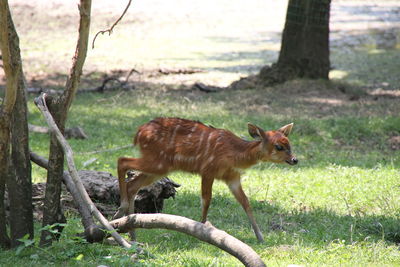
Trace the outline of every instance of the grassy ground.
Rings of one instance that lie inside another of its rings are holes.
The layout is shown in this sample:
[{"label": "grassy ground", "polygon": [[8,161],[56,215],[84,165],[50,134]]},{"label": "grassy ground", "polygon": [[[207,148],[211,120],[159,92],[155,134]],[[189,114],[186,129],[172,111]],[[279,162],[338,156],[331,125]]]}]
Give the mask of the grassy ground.
[{"label": "grassy ground", "polygon": [[[332,81],[293,81],[273,88],[259,88],[254,90],[223,91],[209,95],[179,86],[199,80],[210,84],[224,85],[241,76],[252,72],[265,63],[273,62],[279,49],[279,34],[277,29],[283,25],[275,21],[264,21],[262,18],[270,18],[277,9],[283,15],[285,8],[271,9],[255,0],[241,9],[240,1],[206,1],[207,11],[180,0],[183,11],[174,11],[174,8],[146,11],[141,5],[110,38],[104,36],[89,54],[83,85],[100,85],[103,76],[118,68],[126,71],[133,67],[141,71],[162,67],[195,68],[206,72],[194,75],[147,77],[146,75],[131,79],[150,82],[131,91],[117,91],[103,94],[79,94],[73,104],[68,122],[69,126],[81,126],[90,137],[86,140],[70,140],[78,169],[111,171],[115,176],[116,160],[120,156],[138,155],[137,151],[131,148],[107,152],[102,150],[117,148],[131,143],[136,127],[157,116],[179,116],[203,121],[216,127],[226,128],[248,139],[246,127],[248,121],[273,130],[293,121],[295,125],[290,139],[300,162],[297,166],[260,164],[243,173],[243,186],[251,201],[255,215],[266,241],[263,245],[256,241],[244,212],[221,182],[215,184],[209,219],[215,225],[252,246],[269,266],[288,266],[290,263],[304,266],[400,266],[400,145],[395,137],[400,136],[399,69],[399,42],[381,48],[360,19],[366,9],[370,24],[384,28],[386,34],[400,41],[398,24],[379,24],[388,10],[398,10],[399,6],[394,0],[384,4],[363,6],[352,1],[333,1],[331,60],[334,70],[331,72]],[[75,34],[76,15],[60,4],[52,6],[52,12],[32,6],[15,7],[14,14],[18,18],[17,28],[20,30],[21,45],[29,86],[58,87],[63,85]],[[45,250],[35,246],[19,251],[0,252],[0,266],[126,266],[134,263],[128,258],[133,252],[104,244],[87,244],[74,235],[82,230],[78,218],[72,214],[60,241]],[[141,255],[135,265],[147,266],[237,266],[241,264],[227,253],[179,233],[157,230],[138,230],[138,239],[148,253]],[[182,185],[175,199],[166,200],[164,212],[198,219],[200,218],[200,178],[187,173],[175,173],[169,177]],[[107,12],[114,15],[121,11],[95,6],[93,29],[105,28],[112,20]],[[47,157],[48,137],[40,134],[31,134],[31,149]],[[46,125],[31,101],[29,102],[30,124]],[[33,175],[35,182],[44,181],[44,171],[34,166]],[[225,12],[225,24],[221,24],[220,13]],[[84,167],[85,163],[94,158],[97,160]],[[13,2],[31,5],[21,0]],[[36,236],[39,236],[39,223],[37,226]],[[272,12],[268,17],[264,11]],[[268,28],[271,22],[275,28]]]},{"label": "grassy ground", "polygon": [[[362,96],[358,101],[350,101],[348,94],[340,93],[343,88],[351,92],[352,86],[321,81],[293,81],[277,87],[259,90],[223,92],[211,94],[187,90],[168,90],[164,92],[151,89],[108,93],[79,95],[74,103],[68,125],[82,125],[90,138],[86,140],[71,140],[78,169],[83,168],[83,163],[93,158],[98,160],[85,168],[112,172],[115,176],[116,160],[119,156],[129,156],[138,152],[130,148],[111,152],[91,154],[87,152],[109,149],[129,144],[137,126],[156,116],[177,116],[196,119],[215,126],[229,129],[239,135],[246,136],[246,122],[253,122],[267,129],[275,129],[292,121],[296,124],[290,140],[301,163],[294,167],[284,165],[260,164],[245,172],[243,178],[244,188],[250,198],[258,222],[266,240],[265,244],[258,244],[243,211],[233,198],[224,184],[216,182],[209,219],[213,224],[247,243],[257,251],[269,266],[286,266],[290,264],[311,265],[379,266],[400,264],[400,254],[398,246],[400,239],[400,186],[399,181],[400,151],[391,149],[389,142],[390,138],[400,133],[399,101],[394,98]],[[241,265],[233,257],[214,248],[182,234],[161,230],[138,230],[138,239],[150,254],[141,255],[137,264],[160,266],[226,266]],[[48,249],[29,248],[19,255],[17,263],[21,265],[48,265],[52,264],[85,265],[103,264],[113,266],[127,265],[129,253],[122,249],[104,245],[87,245],[73,237],[81,230],[78,220],[71,219],[61,241]],[[167,200],[164,212],[184,216],[198,220],[200,216],[200,178],[186,173],[174,173],[169,177],[182,185],[175,199]],[[33,133],[31,147],[46,157],[47,136]],[[30,119],[33,124],[44,124],[39,112],[30,103]],[[0,265],[15,261],[15,252],[1,253]],[[34,168],[34,177],[43,177],[44,173],[40,169]],[[292,97],[288,92],[294,88],[298,91]]]}]

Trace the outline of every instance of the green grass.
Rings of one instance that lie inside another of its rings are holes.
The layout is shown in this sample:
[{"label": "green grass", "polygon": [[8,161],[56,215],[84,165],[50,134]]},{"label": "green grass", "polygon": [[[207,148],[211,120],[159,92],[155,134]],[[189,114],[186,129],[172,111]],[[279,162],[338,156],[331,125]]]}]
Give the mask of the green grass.
[{"label": "green grass", "polygon": [[[277,165],[266,163],[257,165],[244,172],[242,179],[244,188],[250,199],[257,220],[265,238],[265,243],[258,244],[244,212],[223,183],[215,182],[209,219],[215,226],[246,242],[259,253],[268,266],[280,266],[298,264],[308,266],[398,266],[400,262],[400,253],[398,245],[400,241],[400,151],[391,150],[387,141],[391,136],[400,135],[400,121],[396,99],[379,99],[375,101],[350,101],[336,90],[337,85],[320,81],[295,81],[278,87],[261,90],[225,92],[210,95],[191,91],[171,90],[163,91],[152,89],[100,94],[82,94],[77,96],[69,117],[69,126],[81,125],[89,136],[88,140],[70,140],[78,169],[82,169],[85,161],[96,158],[86,169],[109,171],[115,175],[117,157],[138,155],[137,151],[131,148],[93,154],[87,152],[114,148],[130,144],[134,133],[138,126],[156,116],[177,116],[201,120],[216,127],[227,128],[239,135],[248,136],[246,122],[253,122],[267,129],[274,129],[293,121],[295,125],[290,139],[300,162],[299,166]],[[60,241],[51,247],[44,249],[33,247],[25,249],[17,256],[15,251],[0,252],[0,266],[44,266],[48,265],[95,266],[101,264],[112,266],[126,266],[130,264],[129,256],[131,252],[105,244],[87,244],[76,238],[75,234],[81,231],[79,220],[71,215],[66,229]],[[183,234],[164,230],[138,230],[138,241],[142,242],[147,253],[140,256],[135,265],[161,266],[239,266],[239,262],[227,253]],[[177,172],[169,176],[181,185],[175,198],[166,201],[164,212],[188,217],[196,220],[200,219],[200,178],[195,175]],[[31,149],[47,157],[48,138],[44,135],[32,134]],[[30,102],[30,123],[45,125],[38,111]],[[34,181],[43,181],[45,173],[34,165]],[[297,95],[286,94],[287,88],[297,88]],[[332,99],[341,100],[331,104]]]}]

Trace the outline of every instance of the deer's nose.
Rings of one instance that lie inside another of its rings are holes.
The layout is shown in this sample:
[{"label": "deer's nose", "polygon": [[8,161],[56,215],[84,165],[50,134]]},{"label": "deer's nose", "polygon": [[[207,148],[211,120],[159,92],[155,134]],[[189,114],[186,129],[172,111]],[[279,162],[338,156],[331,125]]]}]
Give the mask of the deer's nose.
[{"label": "deer's nose", "polygon": [[295,157],[294,158],[293,156],[292,161],[295,166],[298,162],[298,159]]}]

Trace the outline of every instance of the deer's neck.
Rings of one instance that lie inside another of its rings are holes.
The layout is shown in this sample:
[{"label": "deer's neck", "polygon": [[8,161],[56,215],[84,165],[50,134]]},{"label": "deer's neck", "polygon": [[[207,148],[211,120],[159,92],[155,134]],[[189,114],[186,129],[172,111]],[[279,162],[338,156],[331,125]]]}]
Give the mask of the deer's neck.
[{"label": "deer's neck", "polygon": [[261,151],[261,145],[262,147],[261,141],[251,141],[239,140],[241,141],[240,146],[240,152],[236,154],[235,160],[235,164],[237,168],[246,168],[251,167],[251,166],[256,164],[260,159]]}]

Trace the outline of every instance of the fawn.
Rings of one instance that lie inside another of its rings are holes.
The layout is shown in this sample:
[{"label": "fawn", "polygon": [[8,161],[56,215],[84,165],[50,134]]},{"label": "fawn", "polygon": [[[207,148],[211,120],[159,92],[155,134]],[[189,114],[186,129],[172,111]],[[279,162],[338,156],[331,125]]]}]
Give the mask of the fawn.
[{"label": "fawn", "polygon": [[[267,161],[295,165],[298,161],[292,153],[288,137],[292,129],[293,123],[286,125],[275,131],[265,131],[259,127],[249,123],[248,128],[249,134],[256,140],[252,141],[243,140],[227,130],[207,126],[200,122],[178,118],[157,118],[139,127],[133,143],[139,146],[142,158],[132,158],[122,157],[118,159],[118,175],[121,200],[121,204],[117,212],[114,216],[115,219],[134,212],[134,199],[139,189],[151,184],[172,171],[180,170],[200,174],[202,179],[201,185],[202,223],[206,222],[208,209],[210,204],[214,179],[218,179],[225,182],[237,200],[241,204],[247,215],[258,240],[263,241],[262,234],[255,220],[247,197],[243,191],[240,179],[240,170],[245,169],[261,161]],[[128,170],[138,170],[140,174],[132,180],[126,182],[125,177]]]}]

